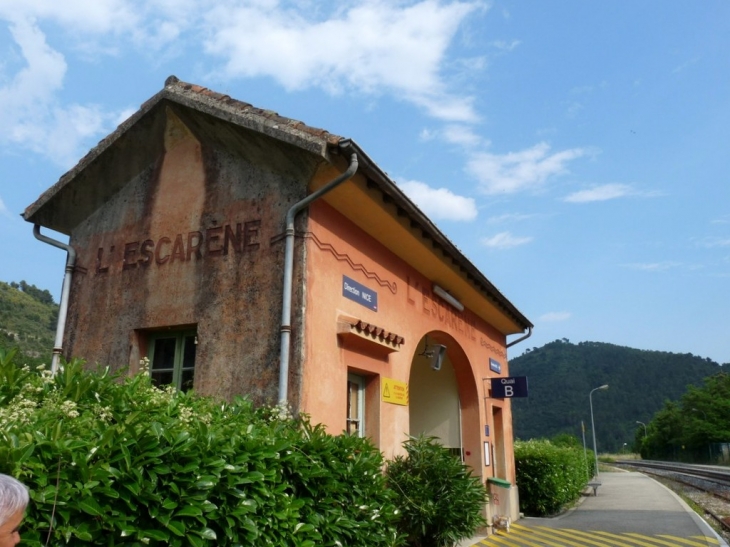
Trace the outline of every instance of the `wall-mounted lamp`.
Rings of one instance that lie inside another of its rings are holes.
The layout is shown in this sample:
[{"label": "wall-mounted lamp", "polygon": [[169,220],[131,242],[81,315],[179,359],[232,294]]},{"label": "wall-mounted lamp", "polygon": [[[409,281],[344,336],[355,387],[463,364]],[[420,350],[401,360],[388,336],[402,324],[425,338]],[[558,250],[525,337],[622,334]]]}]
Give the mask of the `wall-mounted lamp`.
[{"label": "wall-mounted lamp", "polygon": [[446,290],[435,284],[434,284],[432,288],[434,293],[460,312],[464,312],[464,305],[450,294]]},{"label": "wall-mounted lamp", "polygon": [[446,346],[441,344],[429,344],[427,338],[423,352],[418,355],[423,356],[427,358],[431,367],[434,371],[440,371],[446,351]]}]

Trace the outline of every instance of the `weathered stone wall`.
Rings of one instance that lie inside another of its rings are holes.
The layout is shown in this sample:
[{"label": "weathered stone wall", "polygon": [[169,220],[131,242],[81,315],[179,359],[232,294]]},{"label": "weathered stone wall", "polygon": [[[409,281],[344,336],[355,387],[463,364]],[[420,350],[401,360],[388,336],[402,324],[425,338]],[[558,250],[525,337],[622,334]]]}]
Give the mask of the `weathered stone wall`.
[{"label": "weathered stone wall", "polygon": [[[163,156],[128,183],[116,195],[72,232],[71,243],[78,253],[78,268],[74,276],[64,354],[115,368],[135,366],[145,351],[145,334],[151,330],[196,326],[198,339],[195,380],[195,391],[227,398],[247,393],[257,402],[276,401],[278,384],[279,332],[284,241],[280,237],[287,208],[306,195],[307,184],[321,159],[288,145],[242,129],[222,128],[211,118],[168,107]],[[295,308],[301,304],[301,286],[295,290]],[[302,246],[297,244],[296,263],[302,261]]]}]

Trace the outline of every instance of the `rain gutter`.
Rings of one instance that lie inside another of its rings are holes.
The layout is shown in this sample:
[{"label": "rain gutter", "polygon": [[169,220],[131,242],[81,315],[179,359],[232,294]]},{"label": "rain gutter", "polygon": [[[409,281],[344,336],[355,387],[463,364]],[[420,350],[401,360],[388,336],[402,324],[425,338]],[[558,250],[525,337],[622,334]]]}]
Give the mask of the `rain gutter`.
[{"label": "rain gutter", "polygon": [[525,340],[531,336],[532,334],[532,326],[529,326],[528,329],[527,333],[523,336],[511,342],[506,345],[506,349],[517,344]]},{"label": "rain gutter", "polygon": [[345,152],[350,152],[350,163],[347,170],[325,185],[292,206],[287,213],[286,220],[284,270],[282,312],[280,334],[281,349],[280,354],[279,383],[279,394],[278,403],[285,406],[288,402],[288,382],[290,358],[291,316],[294,260],[294,250],[295,228],[294,223],[296,215],[316,200],[351,178],[358,169],[358,157],[354,150],[350,139],[341,139],[338,147]]},{"label": "rain gutter", "polygon": [[71,246],[41,234],[39,224],[34,224],[33,232],[36,239],[53,246],[61,249],[67,251],[67,258],[60,302],[56,334],[51,363],[51,372],[55,375],[58,370],[60,358],[63,348],[62,349],[69,300],[70,288],[74,269],[76,262],[76,252]]}]

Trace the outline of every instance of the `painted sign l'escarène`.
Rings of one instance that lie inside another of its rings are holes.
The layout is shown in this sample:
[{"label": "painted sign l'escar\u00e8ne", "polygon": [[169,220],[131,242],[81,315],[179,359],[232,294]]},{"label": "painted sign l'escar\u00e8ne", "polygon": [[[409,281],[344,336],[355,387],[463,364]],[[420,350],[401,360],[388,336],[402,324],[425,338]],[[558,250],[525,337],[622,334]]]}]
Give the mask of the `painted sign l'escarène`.
[{"label": "painted sign l'escar\u00e8ne", "polygon": [[355,281],[348,277],[343,275],[342,288],[342,295],[347,298],[374,311],[378,311],[378,296],[376,292]]}]

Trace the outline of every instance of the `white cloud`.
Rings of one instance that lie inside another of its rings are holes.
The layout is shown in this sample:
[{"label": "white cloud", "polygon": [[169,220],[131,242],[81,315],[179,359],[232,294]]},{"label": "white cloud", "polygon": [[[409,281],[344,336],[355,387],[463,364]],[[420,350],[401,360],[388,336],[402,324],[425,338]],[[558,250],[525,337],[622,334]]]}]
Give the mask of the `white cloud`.
[{"label": "white cloud", "polygon": [[571,161],[581,157],[588,152],[584,149],[576,148],[550,153],[550,147],[547,143],[543,142],[528,149],[501,155],[484,152],[474,153],[467,163],[467,171],[478,180],[482,191],[487,194],[512,193],[523,191],[540,189],[549,178],[568,172],[567,164]]},{"label": "white cloud", "polygon": [[23,20],[35,21],[39,24],[46,21],[58,24],[67,37],[74,41],[75,50],[91,58],[107,54],[117,54],[122,43],[119,39],[130,38],[133,43],[147,51],[156,51],[180,37],[181,33],[201,19],[195,12],[207,9],[206,0],[148,0],[144,2],[137,0],[64,0],[1,0],[0,5],[0,19],[15,22]]},{"label": "white cloud", "polygon": [[2,108],[3,120],[7,120],[9,116],[17,116],[19,110],[26,111],[33,110],[38,102],[45,103],[61,88],[67,67],[63,55],[52,49],[46,42],[45,36],[37,26],[26,20],[20,20],[10,26],[10,33],[18,46],[27,65],[16,74],[10,83],[0,88],[0,108]]},{"label": "white cloud", "polygon": [[498,224],[510,222],[517,222],[529,219],[534,217],[537,215],[528,214],[510,213],[506,213],[501,215],[490,217],[487,221],[488,224]]},{"label": "white cloud", "polygon": [[54,96],[62,87],[67,68],[64,57],[47,44],[45,36],[37,26],[26,20],[19,20],[10,26],[11,34],[20,48],[26,65],[14,75],[6,85],[0,88],[0,117],[3,121],[4,129],[0,134],[0,143],[17,145],[47,156],[60,165],[69,166],[78,157],[82,142],[88,137],[103,133],[107,116],[96,106],[83,106],[74,104],[61,107]]},{"label": "white cloud", "polygon": [[640,191],[627,184],[612,183],[608,184],[595,186],[592,188],[575,192],[563,198],[563,202],[582,203],[600,201],[604,201],[626,197],[637,197],[648,198],[659,197],[665,195],[662,191]]},{"label": "white cloud", "polygon": [[673,74],[677,74],[696,64],[700,61],[700,57],[694,57],[677,66],[671,71]]},{"label": "white cloud", "polygon": [[550,312],[546,313],[539,317],[538,321],[543,323],[554,322],[560,322],[565,321],[571,318],[572,314],[569,312],[561,311],[563,312]]},{"label": "white cloud", "polygon": [[505,232],[501,232],[491,237],[481,239],[482,246],[483,245],[490,248],[503,249],[507,249],[526,244],[532,241],[533,237],[521,236],[515,236],[506,230]]},{"label": "white cloud", "polygon": [[730,247],[730,238],[713,237],[709,238],[705,238],[700,241],[699,245],[706,248],[725,247]]},{"label": "white cloud", "polygon": [[399,181],[398,185],[429,217],[439,220],[464,221],[473,221],[477,216],[477,209],[474,199],[457,195],[445,188],[436,189],[417,181]]},{"label": "white cloud", "polygon": [[[290,2],[277,0],[119,0],[0,0],[0,21],[6,21],[19,51],[20,68],[9,69],[10,63],[0,63],[0,118],[3,122],[0,144],[20,146],[50,157],[55,162],[67,167],[87,145],[88,139],[109,131],[127,112],[104,112],[96,104],[63,104],[59,98],[67,76],[67,62],[63,53],[96,62],[99,57],[120,55],[132,45],[157,64],[183,53],[183,38],[213,58],[210,71],[230,78],[271,77],[287,89],[321,88],[333,94],[345,91],[376,96],[387,93],[417,106],[438,120],[461,124],[444,128],[441,138],[463,146],[473,146],[481,140],[463,124],[477,121],[473,97],[461,92],[443,73],[462,61],[447,57],[447,52],[462,24],[476,11],[488,9],[488,4],[480,0],[407,0],[399,3],[377,0],[330,6],[311,1]],[[48,44],[43,25],[53,25],[55,44]],[[466,60],[467,65],[483,69],[476,60]]]},{"label": "white cloud", "polygon": [[0,216],[2,216],[13,219],[13,216],[3,201],[1,197],[0,198]]},{"label": "white cloud", "polygon": [[456,124],[453,123],[445,125],[442,129],[433,129],[425,128],[419,133],[419,138],[424,141],[430,141],[437,138],[445,142],[458,145],[468,149],[480,145],[489,145],[489,141],[486,141],[471,128],[473,127],[463,124]]},{"label": "white cloud", "polygon": [[574,203],[582,203],[598,201],[604,201],[628,196],[634,194],[633,190],[628,184],[608,184],[597,186],[593,188],[572,193],[564,198],[563,201]]},{"label": "white cloud", "polygon": [[499,40],[492,42],[492,46],[499,50],[503,52],[508,52],[512,51],[516,48],[521,44],[521,40],[504,41],[506,40]]},{"label": "white cloud", "polygon": [[644,271],[665,271],[682,266],[682,264],[678,262],[670,261],[663,261],[665,262],[645,263],[637,263],[625,264],[624,267],[637,270]]},{"label": "white cloud", "polygon": [[25,19],[32,19],[37,20],[50,19],[67,28],[79,31],[103,34],[114,31],[118,29],[131,27],[136,20],[135,13],[136,9],[132,3],[125,0],[95,0],[91,2],[84,0],[66,0],[62,1],[54,0],[3,0],[0,4],[0,19],[16,22]]},{"label": "white cloud", "polygon": [[431,115],[439,119],[455,121],[472,121],[476,119],[473,107],[473,98],[450,93],[440,74],[447,49],[459,27],[468,15],[483,6],[476,2],[442,2],[426,0],[411,5],[383,2],[362,2],[350,8],[341,8],[331,19],[315,20],[306,16],[304,10],[283,9],[276,0],[221,5],[209,11],[205,19],[207,37],[204,43],[206,52],[224,59],[224,73],[230,77],[271,77],[290,90],[318,87],[334,94],[347,90],[376,94],[388,91],[422,107]]},{"label": "white cloud", "polygon": [[474,132],[471,127],[458,124],[450,124],[445,127],[442,132],[442,136],[447,142],[460,145],[467,148],[473,147],[483,143],[483,138]]}]

